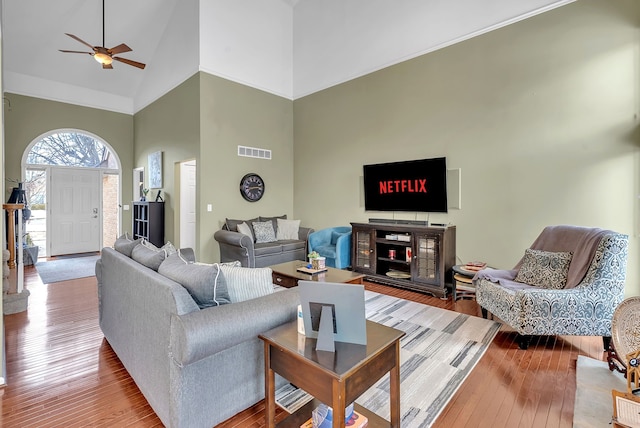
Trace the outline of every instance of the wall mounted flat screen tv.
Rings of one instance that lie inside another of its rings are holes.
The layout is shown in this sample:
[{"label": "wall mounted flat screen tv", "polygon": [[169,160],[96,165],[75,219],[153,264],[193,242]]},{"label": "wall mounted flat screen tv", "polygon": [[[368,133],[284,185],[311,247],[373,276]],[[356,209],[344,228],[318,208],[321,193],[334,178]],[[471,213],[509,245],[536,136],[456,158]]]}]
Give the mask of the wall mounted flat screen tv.
[{"label": "wall mounted flat screen tv", "polygon": [[363,165],[364,183],[365,211],[404,211],[427,212],[447,212],[446,157],[367,165]]}]

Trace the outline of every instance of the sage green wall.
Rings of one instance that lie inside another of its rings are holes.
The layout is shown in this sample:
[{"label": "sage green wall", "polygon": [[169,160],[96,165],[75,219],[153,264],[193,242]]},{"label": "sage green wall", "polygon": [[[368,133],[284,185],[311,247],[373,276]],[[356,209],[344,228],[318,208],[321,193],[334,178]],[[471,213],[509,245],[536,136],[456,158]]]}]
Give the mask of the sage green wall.
[{"label": "sage green wall", "polygon": [[[10,179],[21,179],[21,163],[24,152],[28,145],[39,136],[50,131],[60,129],[74,129],[87,131],[98,136],[108,143],[115,151],[120,159],[122,171],[122,202],[130,201],[132,196],[133,140],[133,116],[65,103],[8,93],[3,94],[7,100],[4,104],[5,178]],[[122,211],[122,230],[131,230],[131,216],[129,211]],[[5,190],[10,189],[13,185],[5,183]],[[10,195],[5,191],[4,200]]]},{"label": "sage green wall", "polygon": [[[638,228],[638,203],[640,168],[638,121],[639,98],[640,2],[633,0],[604,1],[582,0],[532,18],[294,101],[295,176],[294,212],[303,222],[317,228],[382,217],[391,218],[393,213],[365,212],[363,205],[362,164],[447,156],[448,168],[462,169],[462,209],[431,217],[431,221],[457,224],[457,255],[461,261],[484,260],[499,268],[512,268],[545,225],[570,224],[608,228],[631,235],[626,295],[640,295]],[[427,219],[427,214],[395,214],[396,218]]]},{"label": "sage green wall", "polygon": [[[293,212],[293,103],[287,99],[205,73],[200,73],[201,138],[200,161],[197,168],[200,197],[200,238],[201,258],[210,261],[219,261],[219,247],[212,235],[223,226],[225,218],[247,219],[259,216],[272,216],[286,214],[292,219]],[[245,173],[256,172],[265,180],[265,194],[260,201],[251,203],[244,200],[239,193],[239,182]],[[272,150],[272,160],[243,157],[237,155],[239,145]],[[212,212],[206,211],[207,204],[212,204]]]},{"label": "sage green wall", "polygon": [[[175,168],[176,163],[187,160],[194,159],[199,163],[199,147],[200,141],[199,120],[199,99],[200,87],[198,74],[196,73],[177,87],[134,115],[134,138],[135,142],[134,167],[145,167],[145,182],[148,187],[148,155],[158,151],[162,151],[163,175],[162,195],[165,202],[165,241],[176,242],[175,216],[180,213],[177,197],[176,187]],[[152,201],[155,197],[158,189],[152,189],[148,196]],[[196,226],[196,237],[200,236]]]}]

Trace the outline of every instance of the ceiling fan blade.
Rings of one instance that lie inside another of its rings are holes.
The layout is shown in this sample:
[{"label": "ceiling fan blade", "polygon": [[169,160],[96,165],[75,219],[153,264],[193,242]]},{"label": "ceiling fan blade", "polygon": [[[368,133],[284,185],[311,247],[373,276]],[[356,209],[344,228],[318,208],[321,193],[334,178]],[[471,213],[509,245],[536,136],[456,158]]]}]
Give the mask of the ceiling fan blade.
[{"label": "ceiling fan blade", "polygon": [[87,46],[91,49],[94,50],[94,46],[93,46],[74,35],[69,33],[64,33],[68,36],[83,44]]},{"label": "ceiling fan blade", "polygon": [[93,53],[83,51],[65,50],[59,50],[60,52],[69,53],[73,53],[86,54],[93,55]]},{"label": "ceiling fan blade", "polygon": [[144,69],[146,65],[142,63],[127,59],[118,57],[113,57],[113,59],[138,68],[143,69]]},{"label": "ceiling fan blade", "polygon": [[102,67],[104,69],[113,69],[113,66],[110,64],[103,64]]},{"label": "ceiling fan blade", "polygon": [[110,49],[108,49],[108,52],[113,55],[132,51],[132,49],[125,44],[123,43],[119,45]]}]

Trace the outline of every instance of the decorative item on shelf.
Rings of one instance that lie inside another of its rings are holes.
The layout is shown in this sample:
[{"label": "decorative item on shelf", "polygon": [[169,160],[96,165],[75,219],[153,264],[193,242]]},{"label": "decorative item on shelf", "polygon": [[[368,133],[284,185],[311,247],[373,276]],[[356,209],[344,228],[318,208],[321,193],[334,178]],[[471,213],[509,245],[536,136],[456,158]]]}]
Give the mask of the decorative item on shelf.
[{"label": "decorative item on shelf", "polygon": [[396,250],[394,249],[389,249],[388,254],[388,258],[392,260],[394,260],[396,257]]},{"label": "decorative item on shelf", "polygon": [[161,190],[158,190],[155,200],[155,202],[162,202],[164,201],[161,195]]},{"label": "decorative item on shelf", "polygon": [[409,247],[408,246],[405,250],[405,258],[406,262],[410,262],[412,258],[412,249]]},{"label": "decorative item on shelf", "polygon": [[[332,408],[324,404],[320,404],[317,408],[312,411],[312,417],[299,427],[303,428],[332,428],[332,417],[333,413]],[[354,405],[353,403],[345,408],[345,426],[352,428],[359,428],[366,427],[368,422],[367,418],[359,413],[354,411]]]},{"label": "decorative item on shelf", "polygon": [[407,234],[401,234],[397,235],[397,240],[403,242],[410,242],[411,240],[411,235]]},{"label": "decorative item on shelf", "polygon": [[149,193],[149,189],[147,188],[143,188],[142,191],[143,195],[140,199],[140,201],[146,201],[147,195]]}]

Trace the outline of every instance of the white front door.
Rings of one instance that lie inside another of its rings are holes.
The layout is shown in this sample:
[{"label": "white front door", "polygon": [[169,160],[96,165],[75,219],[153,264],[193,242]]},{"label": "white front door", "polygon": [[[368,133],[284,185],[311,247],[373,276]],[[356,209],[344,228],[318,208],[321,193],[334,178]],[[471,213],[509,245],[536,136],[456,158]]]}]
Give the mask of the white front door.
[{"label": "white front door", "polygon": [[49,224],[47,228],[50,232],[50,256],[99,251],[101,243],[102,210],[100,205],[101,201],[101,171],[93,170],[66,168],[51,168],[50,192],[48,192]]}]

